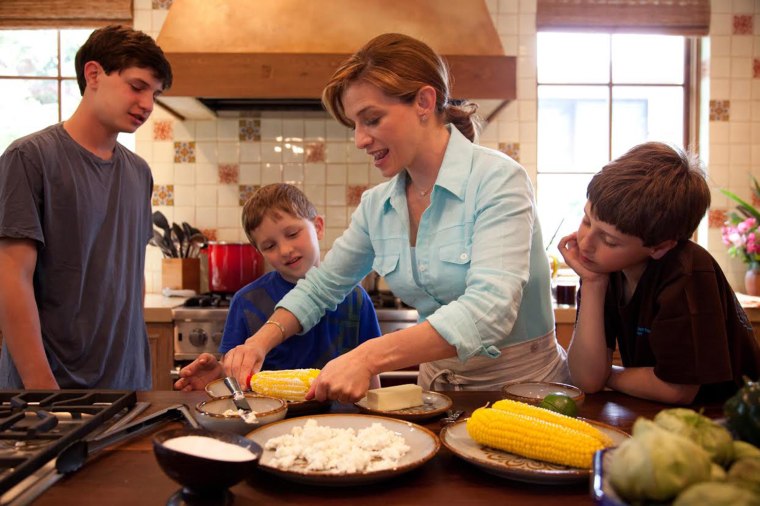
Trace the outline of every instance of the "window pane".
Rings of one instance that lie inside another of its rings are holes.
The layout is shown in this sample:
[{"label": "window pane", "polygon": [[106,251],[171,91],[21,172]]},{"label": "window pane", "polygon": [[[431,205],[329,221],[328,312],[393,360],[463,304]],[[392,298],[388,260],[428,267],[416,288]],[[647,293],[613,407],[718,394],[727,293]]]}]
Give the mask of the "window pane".
[{"label": "window pane", "polygon": [[608,161],[609,141],[609,115],[608,88],[604,86],[542,86],[538,86],[538,154],[537,163],[539,172],[595,172]]},{"label": "window pane", "polygon": [[648,87],[618,86],[613,88],[612,135],[612,158],[616,158],[635,145],[650,140],[674,144],[683,147],[684,137],[683,87]]},{"label": "window pane", "polygon": [[58,76],[57,39],[55,30],[0,30],[0,74],[6,76]]},{"label": "window pane", "polygon": [[92,29],[87,29],[83,30],[61,30],[61,75],[65,77],[76,77],[74,61],[76,53],[92,32]]},{"label": "window pane", "polygon": [[591,174],[558,175],[545,175],[539,174],[537,181],[537,198],[539,219],[541,224],[544,241],[544,245],[549,253],[561,258],[556,247],[559,240],[563,237],[577,230],[583,215],[583,211],[586,201],[586,188],[592,176]]},{"label": "window pane", "polygon": [[540,32],[537,36],[537,77],[539,83],[608,83],[610,79],[610,37],[606,34],[576,34],[545,32]]},{"label": "window pane", "polygon": [[82,98],[76,80],[68,79],[62,80],[61,99],[61,119],[65,120],[71,117]]},{"label": "window pane", "polygon": [[614,35],[612,39],[612,69],[613,83],[641,83],[684,84],[685,41],[684,37],[670,36]]},{"label": "window pane", "polygon": [[57,82],[53,80],[38,80],[6,79],[0,81],[0,110],[3,111],[3,116],[13,120],[0,122],[0,152],[4,151],[12,140],[34,132],[58,121],[58,97]]}]

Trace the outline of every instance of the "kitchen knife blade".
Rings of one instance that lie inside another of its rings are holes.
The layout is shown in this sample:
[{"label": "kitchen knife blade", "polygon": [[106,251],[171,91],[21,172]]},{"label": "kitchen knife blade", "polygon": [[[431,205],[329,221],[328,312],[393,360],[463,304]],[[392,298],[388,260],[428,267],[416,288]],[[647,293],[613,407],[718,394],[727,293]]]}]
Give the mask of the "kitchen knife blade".
[{"label": "kitchen knife blade", "polygon": [[224,377],[224,383],[233,395],[233,401],[237,408],[247,412],[251,412],[252,410],[242,391],[238,382],[236,378],[232,377]]}]

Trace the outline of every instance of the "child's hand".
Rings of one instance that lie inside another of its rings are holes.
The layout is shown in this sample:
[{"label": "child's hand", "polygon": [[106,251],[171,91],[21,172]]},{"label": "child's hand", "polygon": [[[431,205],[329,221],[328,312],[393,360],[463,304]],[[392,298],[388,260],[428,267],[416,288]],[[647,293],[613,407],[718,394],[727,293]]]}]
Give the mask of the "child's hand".
[{"label": "child's hand", "polygon": [[208,383],[222,376],[222,366],[213,355],[206,353],[202,353],[198,358],[191,363],[180,370],[180,377],[174,384],[174,389],[182,391],[203,390]]},{"label": "child's hand", "polygon": [[608,277],[606,273],[596,273],[584,267],[580,259],[581,254],[577,241],[577,231],[564,237],[559,241],[558,248],[566,264],[578,274],[583,282],[588,282]]}]

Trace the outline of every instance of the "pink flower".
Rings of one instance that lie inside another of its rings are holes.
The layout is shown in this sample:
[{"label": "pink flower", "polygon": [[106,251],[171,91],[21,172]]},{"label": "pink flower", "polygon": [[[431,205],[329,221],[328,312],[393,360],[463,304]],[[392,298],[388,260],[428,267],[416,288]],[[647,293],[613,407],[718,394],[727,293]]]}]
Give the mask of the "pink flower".
[{"label": "pink flower", "polygon": [[748,218],[737,225],[738,233],[745,234],[752,229],[756,228],[757,223],[754,218]]}]

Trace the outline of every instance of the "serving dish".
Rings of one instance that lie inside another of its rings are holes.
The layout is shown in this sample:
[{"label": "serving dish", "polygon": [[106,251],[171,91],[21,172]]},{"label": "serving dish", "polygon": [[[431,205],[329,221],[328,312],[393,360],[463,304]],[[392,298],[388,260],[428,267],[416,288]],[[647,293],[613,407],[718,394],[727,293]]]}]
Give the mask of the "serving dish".
[{"label": "serving dish", "polygon": [[422,395],[423,405],[397,410],[391,410],[387,411],[371,409],[368,405],[366,396],[355,404],[361,412],[375,415],[384,416],[410,421],[419,421],[439,416],[447,412],[453,406],[453,401],[447,396],[440,393],[428,391],[423,391]]},{"label": "serving dish", "polygon": [[249,423],[241,417],[231,395],[214,398],[199,402],[195,407],[194,416],[201,426],[209,430],[233,433],[243,435],[259,426],[280,420],[285,417],[288,410],[287,403],[281,399],[246,393],[245,397],[256,416],[255,422]]},{"label": "serving dish", "polygon": [[[588,481],[592,474],[592,469],[581,469],[538,461],[503,451],[482,446],[473,440],[466,431],[466,420],[442,428],[439,436],[443,445],[459,457],[493,475],[517,481],[546,484],[568,484]],[[586,421],[610,437],[615,445],[619,444],[630,436],[622,431],[610,426],[586,419]]]},{"label": "serving dish", "polygon": [[539,405],[545,396],[554,393],[562,393],[567,395],[573,399],[578,407],[582,404],[585,398],[584,392],[575,386],[567,384],[554,382],[545,382],[527,381],[525,382],[517,382],[504,385],[501,390],[503,398],[519,401],[535,405]]},{"label": "serving dish", "polygon": [[346,486],[361,485],[381,481],[413,470],[424,464],[436,454],[440,447],[440,441],[432,431],[411,422],[365,414],[324,414],[315,416],[282,420],[252,431],[246,436],[264,448],[269,439],[289,433],[295,426],[303,426],[307,419],[314,419],[320,425],[336,428],[352,428],[357,431],[370,426],[374,423],[380,423],[387,429],[398,433],[403,436],[410,449],[402,458],[395,468],[367,472],[345,473],[341,474],[323,471],[307,471],[304,465],[299,464],[290,469],[284,470],[275,467],[271,464],[275,451],[265,449],[259,462],[259,469],[287,480],[306,484],[326,486]]},{"label": "serving dish", "polygon": [[609,479],[605,472],[606,468],[608,467],[614,452],[614,448],[609,448],[600,451],[595,454],[594,459],[593,477],[590,490],[595,503],[606,506],[626,506],[626,503],[618,495],[609,482]]},{"label": "serving dish", "polygon": [[[284,400],[288,405],[287,416],[299,416],[305,414],[316,413],[327,409],[331,405],[330,401],[307,400],[301,401],[292,401]],[[224,383],[222,378],[210,382],[206,385],[205,390],[210,397],[215,398],[229,396],[230,392]]]}]

